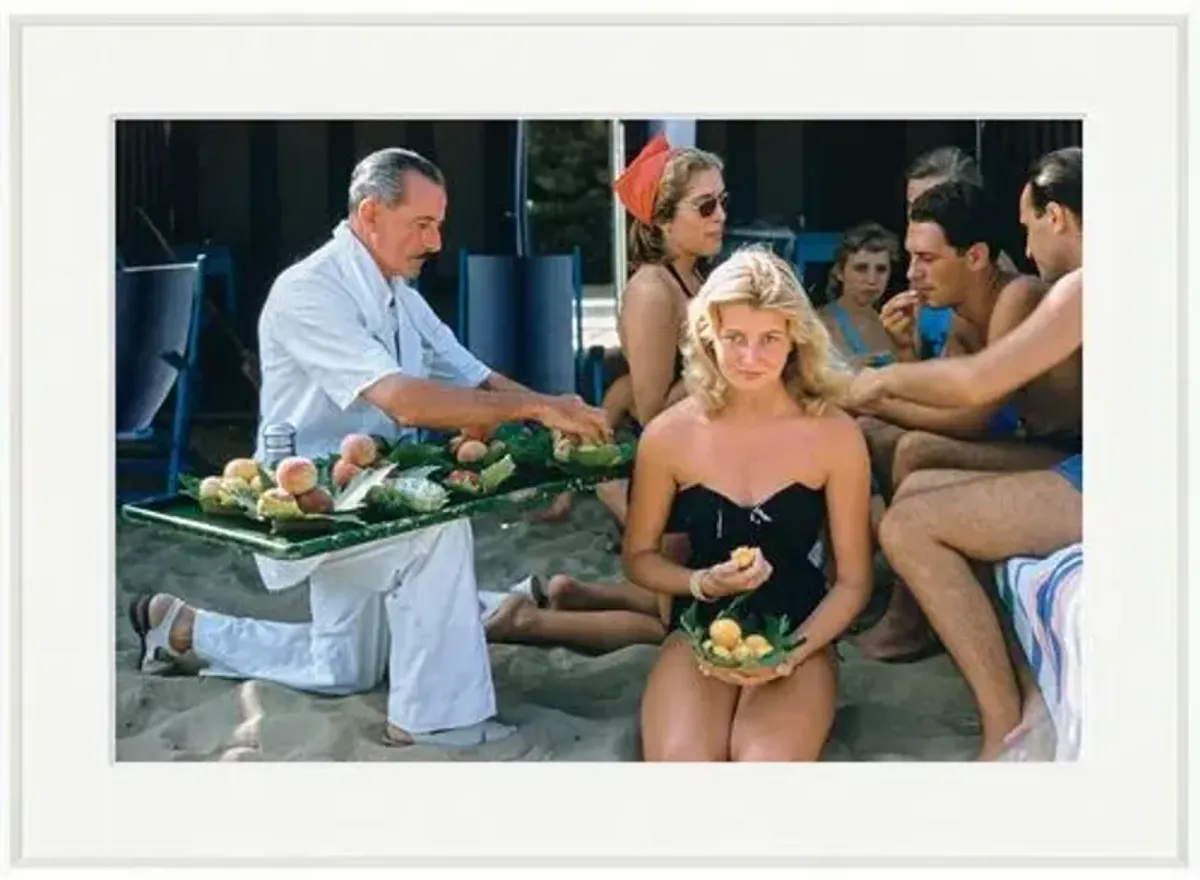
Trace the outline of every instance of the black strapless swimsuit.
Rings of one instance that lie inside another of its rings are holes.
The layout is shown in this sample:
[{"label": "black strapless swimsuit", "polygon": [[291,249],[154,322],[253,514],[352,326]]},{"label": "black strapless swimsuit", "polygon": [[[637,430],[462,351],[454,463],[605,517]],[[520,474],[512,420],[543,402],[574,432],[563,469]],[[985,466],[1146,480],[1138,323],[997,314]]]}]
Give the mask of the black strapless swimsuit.
[{"label": "black strapless swimsuit", "polygon": [[[738,616],[743,619],[787,615],[793,628],[809,617],[827,593],[824,575],[807,557],[825,525],[826,513],[824,489],[814,489],[795,481],[754,506],[745,507],[700,483],[679,491],[674,499],[667,530],[672,533],[687,533],[691,546],[690,568],[704,568],[728,561],[733,550],[740,546],[759,547],[774,572],[740,607]],[[729,605],[736,596],[709,603],[698,602],[698,622],[706,627],[721,609]],[[694,603],[691,595],[672,598],[670,629],[678,628],[681,615]]]}]

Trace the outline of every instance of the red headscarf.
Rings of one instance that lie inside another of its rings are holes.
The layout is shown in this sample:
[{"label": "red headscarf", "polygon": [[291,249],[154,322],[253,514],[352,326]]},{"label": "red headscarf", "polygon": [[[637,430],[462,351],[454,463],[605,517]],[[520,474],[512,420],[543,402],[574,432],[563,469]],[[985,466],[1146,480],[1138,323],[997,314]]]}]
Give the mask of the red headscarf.
[{"label": "red headscarf", "polygon": [[665,134],[659,133],[648,143],[614,183],[613,187],[619,199],[633,217],[648,225],[652,224],[654,203],[666,164],[675,151],[671,148]]}]

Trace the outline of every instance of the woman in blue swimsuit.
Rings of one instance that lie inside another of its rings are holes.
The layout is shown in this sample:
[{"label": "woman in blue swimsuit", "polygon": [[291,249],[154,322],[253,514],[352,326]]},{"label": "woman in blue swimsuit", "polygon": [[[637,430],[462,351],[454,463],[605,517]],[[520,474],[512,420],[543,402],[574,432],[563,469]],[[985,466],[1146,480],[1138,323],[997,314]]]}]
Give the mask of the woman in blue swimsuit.
[{"label": "woman in blue swimsuit", "polygon": [[840,351],[854,366],[882,366],[897,361],[897,351],[879,316],[877,304],[886,291],[893,264],[900,258],[899,243],[895,235],[877,223],[869,222],[853,227],[844,234],[837,250],[829,274],[826,292],[826,303],[818,313]]}]

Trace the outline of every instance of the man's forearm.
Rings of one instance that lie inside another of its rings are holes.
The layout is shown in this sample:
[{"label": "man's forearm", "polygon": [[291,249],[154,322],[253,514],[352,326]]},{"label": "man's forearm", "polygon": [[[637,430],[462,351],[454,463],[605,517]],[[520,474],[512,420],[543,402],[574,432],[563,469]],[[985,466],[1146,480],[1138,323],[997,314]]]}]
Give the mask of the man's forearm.
[{"label": "man's forearm", "polygon": [[364,396],[400,424],[439,430],[455,430],[474,425],[493,425],[505,422],[537,419],[544,405],[544,396],[527,390],[492,390],[459,388],[431,380],[391,376],[381,380],[365,392]]},{"label": "man's forearm", "polygon": [[480,387],[487,390],[496,391],[535,393],[530,389],[511,379],[494,371],[486,377]]},{"label": "man's forearm", "polygon": [[883,367],[880,373],[886,393],[895,398],[932,407],[966,407],[975,403],[971,385],[971,371],[964,358],[941,358],[918,363],[905,363]]},{"label": "man's forearm", "polygon": [[968,439],[973,439],[984,434],[991,415],[980,410],[957,407],[953,408],[930,406],[894,397],[886,397],[869,407],[869,413],[888,422],[913,430],[920,430]]}]

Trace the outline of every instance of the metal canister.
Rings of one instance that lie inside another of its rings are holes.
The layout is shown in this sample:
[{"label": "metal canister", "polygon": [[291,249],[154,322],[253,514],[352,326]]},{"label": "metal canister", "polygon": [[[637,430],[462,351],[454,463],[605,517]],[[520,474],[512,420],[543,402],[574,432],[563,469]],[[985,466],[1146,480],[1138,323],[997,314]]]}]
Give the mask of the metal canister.
[{"label": "metal canister", "polygon": [[296,429],[290,424],[285,422],[271,424],[264,427],[262,433],[265,465],[273,470],[283,459],[296,454]]}]

